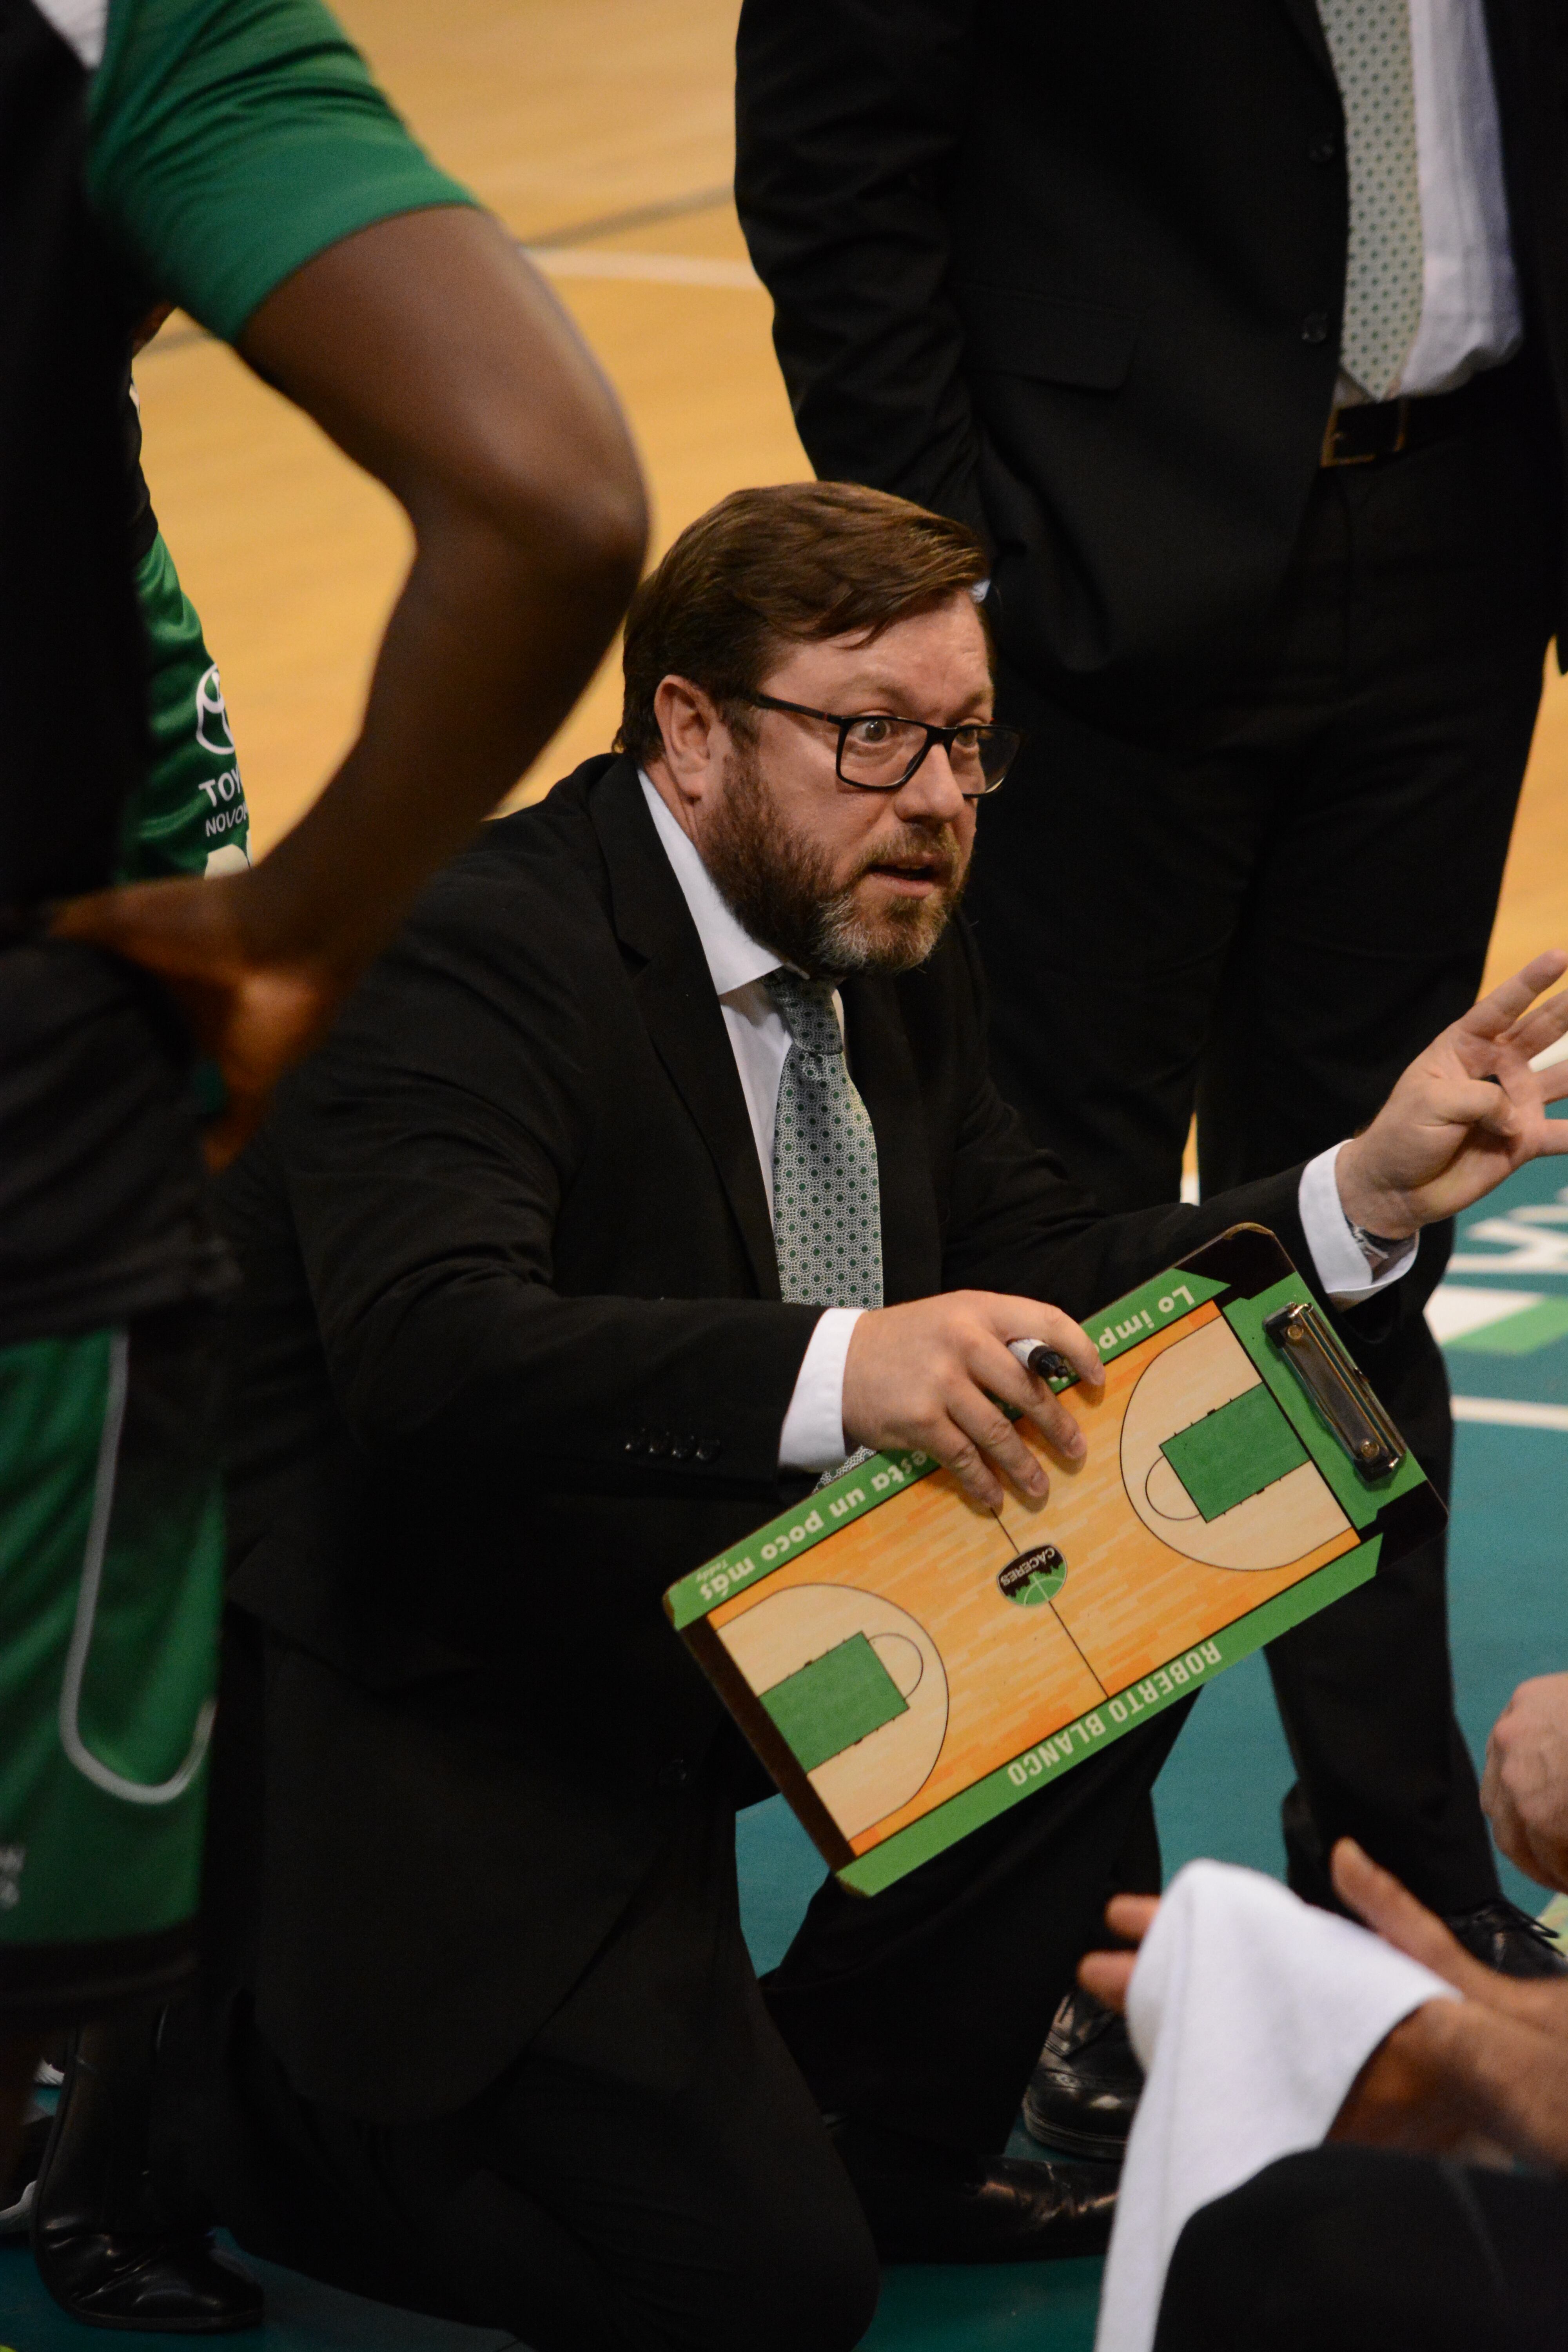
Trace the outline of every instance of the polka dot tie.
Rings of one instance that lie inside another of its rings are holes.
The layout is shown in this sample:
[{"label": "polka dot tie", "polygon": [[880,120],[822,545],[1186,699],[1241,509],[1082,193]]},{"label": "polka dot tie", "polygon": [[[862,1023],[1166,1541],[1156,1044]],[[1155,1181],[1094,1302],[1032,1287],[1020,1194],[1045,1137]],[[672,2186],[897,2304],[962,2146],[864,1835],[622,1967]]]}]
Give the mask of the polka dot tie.
[{"label": "polka dot tie", "polygon": [[1319,16],[1336,73],[1345,117],[1350,214],[1347,278],[1340,355],[1341,368],[1374,401],[1385,399],[1396,384],[1420,325],[1423,304],[1423,239],[1408,0],[1318,0]]},{"label": "polka dot tie", "polygon": [[792,1040],[779,1085],[773,1154],[774,1238],[782,1296],[786,1301],[875,1309],[884,1304],[877,1143],[869,1115],[848,1074],[830,987],[780,967],[764,982],[788,1027]]}]

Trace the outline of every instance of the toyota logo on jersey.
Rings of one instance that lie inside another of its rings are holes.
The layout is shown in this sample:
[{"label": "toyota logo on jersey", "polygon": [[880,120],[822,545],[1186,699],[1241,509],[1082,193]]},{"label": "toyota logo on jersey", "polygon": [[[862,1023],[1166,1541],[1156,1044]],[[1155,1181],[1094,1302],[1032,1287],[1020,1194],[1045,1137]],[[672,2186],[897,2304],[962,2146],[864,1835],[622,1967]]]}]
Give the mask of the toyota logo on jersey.
[{"label": "toyota logo on jersey", "polygon": [[198,744],[210,752],[225,757],[233,756],[235,749],[217,667],[215,663],[209,667],[197,684],[195,698],[196,719],[195,735]]}]

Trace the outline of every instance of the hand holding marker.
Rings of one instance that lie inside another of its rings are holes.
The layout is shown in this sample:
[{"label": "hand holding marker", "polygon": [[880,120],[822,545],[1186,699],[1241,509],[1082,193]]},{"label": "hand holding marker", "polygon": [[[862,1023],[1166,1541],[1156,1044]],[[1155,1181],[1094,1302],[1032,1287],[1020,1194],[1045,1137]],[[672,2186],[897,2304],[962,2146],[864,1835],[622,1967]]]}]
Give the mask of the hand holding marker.
[{"label": "hand holding marker", "polygon": [[1077,1381],[1077,1370],[1065,1356],[1043,1341],[1026,1338],[1008,1341],[1009,1350],[1026,1370],[1045,1381]]}]

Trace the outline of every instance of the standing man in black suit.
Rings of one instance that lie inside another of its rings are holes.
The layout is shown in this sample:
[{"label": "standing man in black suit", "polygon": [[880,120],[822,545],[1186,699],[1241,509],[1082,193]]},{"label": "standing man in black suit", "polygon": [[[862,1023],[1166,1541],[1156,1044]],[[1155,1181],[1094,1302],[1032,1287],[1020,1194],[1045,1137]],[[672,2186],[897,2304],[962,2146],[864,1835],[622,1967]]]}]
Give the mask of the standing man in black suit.
[{"label": "standing man in black suit", "polygon": [[621,756],[595,760],[449,868],[226,1183],[226,1223],[243,1262],[231,1499],[235,1634],[218,1738],[214,1850],[236,1966],[220,2027],[219,2208],[243,2245],[369,2294],[515,2331],[542,2352],[848,2347],[866,2327],[883,2258],[1018,2258],[1093,2246],[1110,2200],[1086,2168],[997,2158],[1047,2022],[1096,1926],[1117,1853],[1178,1727],[1174,1708],[868,1903],[826,1883],[763,1999],[738,1930],[732,1815],[763,1790],[725,1716],[662,1615],[663,1589],[865,1445],[925,1446],[983,1503],[1047,1483],[995,1400],[1017,1408],[1068,1457],[1082,1447],[1072,1421],[1005,1343],[1037,1332],[1097,1376],[1079,1317],[1240,1218],[1267,1223],[1349,1308],[1371,1365],[1397,1340],[1412,1235],[1536,1152],[1568,1148],[1525,1058],[1568,1029],[1568,996],[1525,1013],[1568,958],[1549,955],[1435,1044],[1359,1139],[1211,1202],[1104,1214],[1022,1130],[988,1076],[977,961],[956,908],[984,796],[1006,775],[1016,739],[994,722],[978,545],[964,529],[870,490],[811,485],[735,494],[682,535],[631,609]]},{"label": "standing man in black suit", "polygon": [[[1568,18],[1553,0],[1132,0],[1075,9],[1014,0],[744,0],[739,40],[737,201],[754,262],[776,301],[775,341],[803,439],[819,475],[885,487],[970,523],[989,551],[1000,716],[1029,730],[1017,782],[980,837],[969,903],[992,993],[992,1059],[1004,1096],[1111,1208],[1174,1198],[1194,1108],[1205,1195],[1310,1153],[1364,1121],[1412,1053],[1471,999],[1482,968],[1549,643],[1568,596],[1560,487],[1568,392]],[[1268,1661],[1299,1777],[1284,1808],[1290,1884],[1331,1904],[1324,1854],[1346,1832],[1394,1868],[1479,1957],[1521,1974],[1561,1966],[1500,1892],[1452,1700],[1441,1542],[1272,1647]],[[1446,1383],[1437,1347],[1415,1316],[1379,1368],[1390,1407],[1440,1486],[1452,1453]],[[1038,2085],[1047,2118],[1074,2128],[1070,2076]],[[1426,1238],[1417,1285],[1434,1286],[1450,1246],[1447,1226]],[[1152,1836],[1131,1883],[1158,1884]]]}]

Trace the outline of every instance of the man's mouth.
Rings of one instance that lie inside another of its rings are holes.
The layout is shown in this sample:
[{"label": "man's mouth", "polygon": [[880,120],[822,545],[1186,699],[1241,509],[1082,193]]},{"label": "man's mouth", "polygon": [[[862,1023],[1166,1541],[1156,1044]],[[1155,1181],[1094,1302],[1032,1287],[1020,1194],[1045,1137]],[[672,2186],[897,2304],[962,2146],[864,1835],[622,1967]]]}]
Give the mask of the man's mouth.
[{"label": "man's mouth", "polygon": [[947,860],[934,855],[928,857],[879,861],[864,869],[868,877],[877,878],[897,895],[921,898],[950,884],[951,868]]}]

